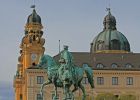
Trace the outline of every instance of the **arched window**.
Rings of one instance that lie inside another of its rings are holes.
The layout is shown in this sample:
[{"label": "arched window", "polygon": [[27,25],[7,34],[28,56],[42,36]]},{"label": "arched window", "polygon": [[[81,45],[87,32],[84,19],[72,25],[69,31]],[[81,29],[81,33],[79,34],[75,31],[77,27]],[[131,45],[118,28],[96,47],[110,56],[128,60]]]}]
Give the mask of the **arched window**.
[{"label": "arched window", "polygon": [[119,66],[115,63],[114,63],[110,66],[113,68],[117,68]]},{"label": "arched window", "polygon": [[88,64],[87,63],[83,63],[84,68],[85,67],[88,67]]},{"label": "arched window", "polygon": [[103,64],[99,63],[95,66],[98,68],[103,68],[104,67]]},{"label": "arched window", "polygon": [[132,68],[132,65],[129,63],[128,63],[124,66],[127,68]]}]

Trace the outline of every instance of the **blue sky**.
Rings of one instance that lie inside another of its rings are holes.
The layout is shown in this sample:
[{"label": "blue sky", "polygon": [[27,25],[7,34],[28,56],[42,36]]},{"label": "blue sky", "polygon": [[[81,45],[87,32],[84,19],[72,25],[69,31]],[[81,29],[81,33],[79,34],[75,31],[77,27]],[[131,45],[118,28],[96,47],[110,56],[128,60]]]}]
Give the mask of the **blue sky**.
[{"label": "blue sky", "polygon": [[[61,51],[62,49],[62,45],[69,45],[70,51],[74,51],[87,52],[90,50],[90,44],[96,35],[103,30],[103,17],[107,14],[106,9],[109,4],[109,0],[36,0],[36,7],[37,13],[41,16],[42,20],[44,34],[43,36],[46,40],[45,46],[46,50],[45,53],[49,54],[52,56],[58,53],[59,49],[58,48],[58,41],[61,40]],[[4,83],[4,82],[8,83],[12,85],[14,75],[16,71],[16,66],[18,62],[19,51],[19,47],[21,40],[24,35],[24,28],[28,15],[31,14],[32,10],[30,7],[33,3],[33,0],[1,0],[0,3],[0,55],[1,53],[0,60],[1,67],[0,74],[0,83]],[[140,5],[140,0],[110,0],[112,16],[113,14],[116,18],[117,22],[117,29],[121,32],[126,36],[130,43],[132,52],[140,52],[140,48],[139,44],[140,40],[139,38],[140,34],[140,8],[139,3]]]},{"label": "blue sky", "polygon": [[1,83],[0,84],[0,100],[14,100],[14,89],[12,87],[13,85],[9,83],[5,82]]}]

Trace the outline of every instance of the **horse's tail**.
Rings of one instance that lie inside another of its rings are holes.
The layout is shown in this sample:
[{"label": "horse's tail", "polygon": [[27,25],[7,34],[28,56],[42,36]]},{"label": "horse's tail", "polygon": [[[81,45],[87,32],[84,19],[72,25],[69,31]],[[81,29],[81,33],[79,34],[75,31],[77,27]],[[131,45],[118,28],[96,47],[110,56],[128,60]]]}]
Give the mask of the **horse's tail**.
[{"label": "horse's tail", "polygon": [[88,79],[89,84],[90,82],[91,88],[94,88],[94,82],[93,75],[93,71],[91,67],[90,67],[86,64],[84,64],[83,67],[85,71],[86,75]]}]

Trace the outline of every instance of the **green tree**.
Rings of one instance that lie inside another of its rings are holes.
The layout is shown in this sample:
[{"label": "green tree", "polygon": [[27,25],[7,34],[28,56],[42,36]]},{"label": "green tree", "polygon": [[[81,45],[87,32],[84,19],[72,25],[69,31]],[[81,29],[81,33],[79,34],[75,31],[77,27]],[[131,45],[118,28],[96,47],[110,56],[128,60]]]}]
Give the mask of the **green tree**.
[{"label": "green tree", "polygon": [[132,95],[130,95],[124,94],[126,95],[121,95],[119,99],[120,100],[136,100],[136,96]]},{"label": "green tree", "polygon": [[102,94],[98,94],[95,100],[118,100],[118,98],[114,95],[110,93],[104,93]]}]

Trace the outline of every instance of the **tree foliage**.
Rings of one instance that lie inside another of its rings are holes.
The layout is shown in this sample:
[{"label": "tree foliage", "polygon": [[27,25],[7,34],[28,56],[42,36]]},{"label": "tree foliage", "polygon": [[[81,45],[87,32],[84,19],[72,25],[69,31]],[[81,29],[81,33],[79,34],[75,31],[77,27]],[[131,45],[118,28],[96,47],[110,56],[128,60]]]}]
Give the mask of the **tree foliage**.
[{"label": "tree foliage", "polygon": [[119,99],[120,100],[136,100],[136,96],[132,95],[130,95],[124,94],[126,95],[121,95]]},{"label": "tree foliage", "polygon": [[98,94],[95,100],[118,100],[118,98],[114,95],[110,93],[104,93],[102,94]]},{"label": "tree foliage", "polygon": [[97,95],[95,100],[136,100],[136,96],[134,95],[125,94],[121,95],[118,97],[117,97],[114,95],[110,93],[102,93],[104,94],[99,94]]}]

